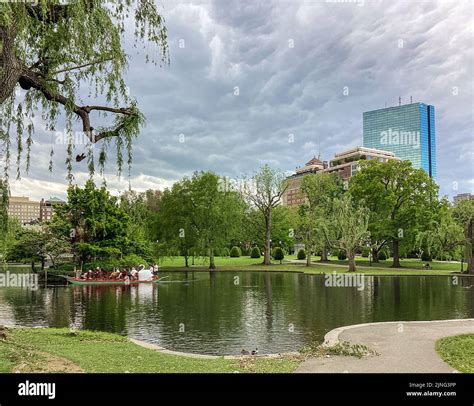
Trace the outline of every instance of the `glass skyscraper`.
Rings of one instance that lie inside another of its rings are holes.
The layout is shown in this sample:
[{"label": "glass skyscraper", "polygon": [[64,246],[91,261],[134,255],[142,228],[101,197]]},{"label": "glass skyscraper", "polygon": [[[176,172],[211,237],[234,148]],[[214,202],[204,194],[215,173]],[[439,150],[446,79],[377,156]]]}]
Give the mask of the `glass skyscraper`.
[{"label": "glass skyscraper", "polygon": [[436,156],[435,133],[435,117],[434,106],[421,103],[413,103],[376,110],[363,113],[363,146],[392,152],[401,159],[411,161],[414,168],[423,168],[432,178],[436,178]]}]

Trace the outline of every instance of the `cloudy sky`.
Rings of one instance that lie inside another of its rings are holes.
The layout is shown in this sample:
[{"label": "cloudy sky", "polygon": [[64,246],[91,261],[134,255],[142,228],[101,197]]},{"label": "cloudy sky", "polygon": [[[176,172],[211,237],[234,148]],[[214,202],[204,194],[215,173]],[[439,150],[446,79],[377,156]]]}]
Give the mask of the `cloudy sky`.
[{"label": "cloudy sky", "polygon": [[[162,68],[148,63],[126,42],[131,58],[127,79],[131,94],[135,96],[148,122],[134,145],[134,163],[131,175],[133,189],[163,188],[196,170],[210,170],[233,178],[254,173],[265,162],[284,171],[291,171],[316,155],[328,161],[337,152],[362,144],[362,115],[364,111],[397,105],[399,96],[405,104],[411,100],[435,105],[436,121],[438,180],[442,193],[451,196],[463,192],[474,193],[473,96],[473,3],[469,1],[340,1],[225,0],[200,2],[164,0],[161,4],[169,35],[171,65]],[[53,175],[47,171],[52,137],[37,125],[37,137],[33,149],[32,170],[19,181],[12,182],[12,194],[34,197],[65,196],[66,183],[63,151],[56,147],[57,164]],[[107,184],[115,192],[128,188],[127,178],[118,179],[112,157],[106,171]],[[87,178],[85,161],[74,166],[75,180],[80,184]]]}]

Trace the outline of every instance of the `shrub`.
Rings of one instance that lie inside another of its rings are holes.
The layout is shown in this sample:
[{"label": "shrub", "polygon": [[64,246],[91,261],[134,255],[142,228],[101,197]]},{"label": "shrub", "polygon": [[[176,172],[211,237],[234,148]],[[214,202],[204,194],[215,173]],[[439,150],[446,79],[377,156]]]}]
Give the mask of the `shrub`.
[{"label": "shrub", "polygon": [[120,262],[121,265],[127,267],[133,266],[137,266],[142,264],[146,266],[148,262],[144,260],[144,259],[137,255],[133,254],[129,254],[129,255],[124,256],[122,260]]},{"label": "shrub", "polygon": [[257,247],[253,247],[251,251],[250,256],[252,258],[260,258],[261,256],[260,249]]},{"label": "shrub", "polygon": [[306,254],[304,249],[300,249],[297,254],[297,258],[298,260],[302,260],[306,259]]},{"label": "shrub", "polygon": [[431,255],[427,254],[429,253],[425,251],[423,251],[421,256],[421,260],[424,261],[432,261],[432,259]]},{"label": "shrub", "polygon": [[214,256],[221,256],[221,249],[219,248],[214,248],[213,250]]},{"label": "shrub", "polygon": [[284,253],[282,248],[280,247],[276,247],[274,251],[274,258],[275,260],[279,260],[280,262],[281,263],[284,258]]},{"label": "shrub", "polygon": [[338,253],[338,259],[341,260],[346,260],[347,258],[346,252],[344,250],[340,250]]},{"label": "shrub", "polygon": [[368,258],[369,257],[370,249],[366,247],[363,247],[361,251],[361,256],[365,258]]},{"label": "shrub", "polygon": [[226,247],[224,248],[223,248],[221,252],[221,256],[225,257],[229,257],[230,256],[230,252],[228,248]]},{"label": "shrub", "polygon": [[235,246],[234,245],[230,251],[230,257],[234,258],[242,256],[241,255],[241,251],[239,247]]},{"label": "shrub", "polygon": [[245,256],[249,256],[251,252],[251,250],[250,249],[242,248],[241,251],[241,255]]},{"label": "shrub", "polygon": [[383,251],[379,251],[378,256],[378,260],[383,261],[387,260],[388,258],[388,256],[385,250],[381,250]]}]

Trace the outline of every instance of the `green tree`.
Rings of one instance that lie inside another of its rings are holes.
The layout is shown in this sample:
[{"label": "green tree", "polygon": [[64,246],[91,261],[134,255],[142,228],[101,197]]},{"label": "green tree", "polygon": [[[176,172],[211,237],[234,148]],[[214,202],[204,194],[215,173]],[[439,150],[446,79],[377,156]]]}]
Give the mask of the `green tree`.
[{"label": "green tree", "polygon": [[[63,109],[66,120],[67,168],[71,177],[73,145],[83,142],[73,139],[73,125],[76,119],[81,123],[81,131],[91,144],[103,141],[100,151],[99,164],[103,166],[109,141],[115,140],[119,171],[123,164],[122,152],[126,150],[131,163],[131,143],[144,121],[135,101],[129,94],[124,78],[128,62],[121,42],[125,35],[128,22],[134,23],[135,44],[146,50],[146,61],[150,60],[149,55],[160,55],[154,62],[168,62],[167,36],[163,18],[159,13],[154,1],[111,0],[106,2],[98,0],[40,0],[33,2],[3,2],[0,7],[0,133],[3,133],[6,150],[7,168],[9,160],[10,130],[15,130],[16,136],[18,171],[22,152],[26,149],[27,171],[34,130],[32,119],[35,109],[42,112],[37,116],[46,120],[45,127],[53,132]],[[91,147],[87,153],[90,172],[94,172],[93,151]],[[103,96],[104,106],[93,101],[99,93]],[[86,94],[92,95],[91,100],[83,100]],[[78,155],[76,161],[81,161],[85,156]],[[25,90],[24,94],[17,90]]]},{"label": "green tree", "polygon": [[467,273],[474,274],[474,202],[473,200],[462,200],[455,205],[453,209],[453,216],[456,221],[462,228],[464,232],[464,254],[466,259],[467,265]]},{"label": "green tree", "polygon": [[214,253],[214,249],[220,246],[224,246],[231,240],[233,236],[239,233],[245,208],[245,205],[239,193],[231,188],[225,181],[213,173],[209,172],[195,173],[188,183],[189,187],[189,196],[191,204],[191,221],[197,235],[197,240],[201,251],[208,252],[209,258],[209,269],[215,269]]},{"label": "green tree", "polygon": [[210,172],[195,172],[191,178],[185,178],[174,184],[172,190],[164,192],[161,204],[160,215],[160,223],[163,228],[162,240],[165,246],[179,249],[184,254],[191,249],[204,253],[209,257],[209,269],[215,269],[215,249],[226,245],[240,232],[245,206],[240,194],[234,190],[222,179]]},{"label": "green tree", "polygon": [[350,182],[349,191],[356,202],[368,208],[370,213],[369,228],[375,261],[379,251],[390,241],[392,245],[393,259],[392,267],[400,268],[400,243],[406,241],[413,245],[415,237],[420,229],[426,229],[434,217],[439,203],[437,199],[438,187],[423,169],[414,169],[409,161],[399,161],[391,160],[385,163],[371,160],[361,162],[359,170]]},{"label": "green tree", "polygon": [[355,206],[350,195],[346,194],[342,198],[333,200],[333,209],[330,220],[324,223],[323,229],[329,246],[341,250],[345,252],[349,261],[349,272],[356,272],[355,255],[358,249],[365,245],[370,235],[368,228],[369,213],[366,208],[359,206]]},{"label": "green tree", "polygon": [[449,206],[447,201],[444,198],[441,203],[436,217],[427,229],[418,233],[416,240],[416,248],[425,252],[429,257],[433,257],[441,259],[446,258],[454,258],[459,247],[465,244],[464,232],[463,227],[454,220],[453,211]]},{"label": "green tree", "polygon": [[4,226],[7,228],[0,232],[0,261],[6,264],[8,253],[10,251],[17,241],[17,237],[22,228],[20,223],[17,219],[13,218],[8,218],[6,214],[4,218],[7,218],[8,223],[8,227]]},{"label": "green tree", "polygon": [[[297,209],[287,206],[280,205],[274,208],[272,212],[271,242],[273,246],[277,244],[288,249],[294,245],[295,239],[295,225],[297,217]],[[242,226],[241,237],[239,237],[241,241],[247,241],[248,246],[257,245],[264,248],[266,232],[265,221],[263,212],[253,207],[249,207],[245,214],[245,219]]]},{"label": "green tree", "polygon": [[166,189],[162,195],[160,205],[160,210],[156,217],[154,234],[155,240],[159,241],[159,248],[167,255],[183,255],[185,262],[185,266],[189,268],[189,258],[198,247],[197,234],[192,222],[192,209],[191,200],[189,197],[189,187],[187,179],[174,183],[171,189]]},{"label": "green tree", "polygon": [[327,261],[327,242],[323,230],[324,224],[331,215],[334,199],[341,197],[344,191],[343,185],[340,179],[336,174],[316,173],[304,177],[301,188],[307,198],[307,203],[300,207],[297,231],[298,238],[306,245],[307,263],[308,267],[311,262],[311,252],[321,251],[321,262]]},{"label": "green tree", "polygon": [[[43,227],[37,226],[33,228],[17,228],[15,238],[15,242],[8,248],[7,256],[9,260],[18,261],[26,260],[31,261],[33,271],[35,261],[41,261],[41,267],[44,268],[45,260],[49,259],[53,268],[57,265],[61,257],[71,253],[71,245],[69,240],[65,237],[56,235],[49,227]],[[10,228],[12,232],[14,228]]]},{"label": "green tree", "polygon": [[137,252],[137,240],[130,240],[127,235],[129,228],[130,217],[119,205],[118,198],[111,195],[104,187],[98,189],[90,179],[83,188],[76,186],[70,186],[68,190],[68,198],[66,204],[57,208],[57,212],[53,217],[50,227],[56,235],[69,236],[76,252],[83,262],[97,256],[106,256],[119,252],[124,255],[131,253],[143,256],[143,252]]},{"label": "green tree", "polygon": [[271,169],[268,165],[264,165],[250,180],[245,180],[243,191],[242,191],[249,204],[257,208],[263,215],[265,235],[264,246],[264,265],[270,265],[271,261],[271,245],[272,223],[272,215],[275,208],[279,205],[283,194],[287,187],[284,173]]}]

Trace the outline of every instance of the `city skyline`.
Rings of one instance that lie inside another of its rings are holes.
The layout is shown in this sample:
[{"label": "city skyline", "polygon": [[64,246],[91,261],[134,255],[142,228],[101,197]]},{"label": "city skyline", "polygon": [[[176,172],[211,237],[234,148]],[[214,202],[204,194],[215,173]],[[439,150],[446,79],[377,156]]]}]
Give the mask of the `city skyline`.
[{"label": "city skyline", "polygon": [[[328,160],[337,152],[363,145],[362,112],[398,105],[399,95],[405,105],[410,99],[436,106],[437,178],[441,195],[453,196],[463,192],[474,192],[473,169],[457,163],[473,161],[471,105],[473,97],[469,82],[472,72],[468,24],[473,12],[467,2],[401,2],[396,4],[303,2],[289,5],[278,2],[236,8],[218,3],[200,3],[174,2],[163,9],[170,41],[171,66],[159,67],[145,64],[143,55],[137,55],[128,41],[126,47],[131,57],[127,79],[131,94],[135,96],[147,119],[147,124],[134,144],[134,162],[131,173],[131,186],[136,189],[162,189],[195,170],[211,170],[224,176],[235,178],[250,174],[266,163],[285,171],[292,171],[315,155]],[[40,118],[34,118],[38,136],[32,149],[32,170],[19,181],[15,181],[15,168],[11,173],[12,195],[27,195],[37,199],[46,196],[65,197],[67,182],[65,178],[65,148],[55,148],[55,172],[51,175],[47,172],[50,148],[56,134],[44,131]],[[112,155],[106,168],[107,185],[115,192],[129,187],[126,172],[118,182]],[[82,185],[88,177],[86,162],[74,165],[75,181]],[[344,26],[335,22],[345,20]]]}]

